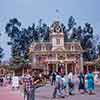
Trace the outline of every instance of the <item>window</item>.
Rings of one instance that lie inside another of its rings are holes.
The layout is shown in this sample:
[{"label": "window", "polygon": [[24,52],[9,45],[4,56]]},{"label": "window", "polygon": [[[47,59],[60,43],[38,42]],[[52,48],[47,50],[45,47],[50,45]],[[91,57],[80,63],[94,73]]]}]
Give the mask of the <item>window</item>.
[{"label": "window", "polygon": [[56,44],[60,44],[60,39],[56,39]]}]

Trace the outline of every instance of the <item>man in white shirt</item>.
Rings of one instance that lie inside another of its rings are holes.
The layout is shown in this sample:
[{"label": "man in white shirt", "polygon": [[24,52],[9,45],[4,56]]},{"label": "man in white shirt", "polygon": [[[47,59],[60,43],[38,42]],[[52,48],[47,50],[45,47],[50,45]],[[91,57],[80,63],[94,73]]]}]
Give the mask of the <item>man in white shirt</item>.
[{"label": "man in white shirt", "polygon": [[56,76],[56,81],[53,94],[53,98],[56,98],[57,92],[58,90],[60,94],[61,99],[62,98],[64,98],[64,96],[61,91],[62,86],[61,88],[62,84],[62,79],[60,71]]},{"label": "man in white shirt", "polygon": [[68,85],[69,91],[69,95],[72,95],[73,87],[74,89],[73,77],[73,73],[71,71],[68,75]]},{"label": "man in white shirt", "polygon": [[71,71],[68,75],[68,80],[69,78],[72,82],[73,78],[73,73]]}]

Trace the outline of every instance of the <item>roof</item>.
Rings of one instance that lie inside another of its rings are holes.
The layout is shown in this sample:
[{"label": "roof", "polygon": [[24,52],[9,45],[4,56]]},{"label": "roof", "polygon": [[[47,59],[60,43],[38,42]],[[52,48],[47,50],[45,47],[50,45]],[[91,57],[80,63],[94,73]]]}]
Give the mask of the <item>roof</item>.
[{"label": "roof", "polygon": [[80,42],[66,42],[65,41],[64,46],[66,50],[72,50],[70,49],[76,50],[80,50],[81,52],[82,48],[80,44]]},{"label": "roof", "polygon": [[49,42],[42,42],[44,43],[37,42],[39,43],[35,43],[32,45],[32,49],[35,51],[47,50],[47,51],[52,49],[52,44]]},{"label": "roof", "polygon": [[[37,43],[33,43],[31,47],[31,51],[37,51],[35,52],[42,51],[52,51],[52,43],[50,42],[41,42],[43,43],[39,42]],[[65,42],[64,44],[64,48],[58,48],[53,51],[73,51],[71,50],[76,51],[82,51],[82,50],[81,46],[79,42]]]}]

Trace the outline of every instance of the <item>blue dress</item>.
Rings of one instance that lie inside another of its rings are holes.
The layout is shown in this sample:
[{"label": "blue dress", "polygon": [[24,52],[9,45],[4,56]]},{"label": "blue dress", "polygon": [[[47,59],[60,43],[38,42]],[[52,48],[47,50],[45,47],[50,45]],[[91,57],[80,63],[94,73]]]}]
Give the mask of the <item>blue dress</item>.
[{"label": "blue dress", "polygon": [[88,83],[88,90],[90,91],[94,90],[94,75],[92,73],[88,73],[87,77]]}]

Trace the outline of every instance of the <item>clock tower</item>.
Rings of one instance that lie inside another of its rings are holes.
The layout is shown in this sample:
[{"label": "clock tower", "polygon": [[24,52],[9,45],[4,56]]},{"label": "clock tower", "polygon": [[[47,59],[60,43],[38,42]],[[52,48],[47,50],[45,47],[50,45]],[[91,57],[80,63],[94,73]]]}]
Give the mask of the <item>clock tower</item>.
[{"label": "clock tower", "polygon": [[50,41],[52,44],[52,50],[59,49],[63,49],[64,51],[64,39],[63,26],[59,21],[54,21],[50,28]]}]

